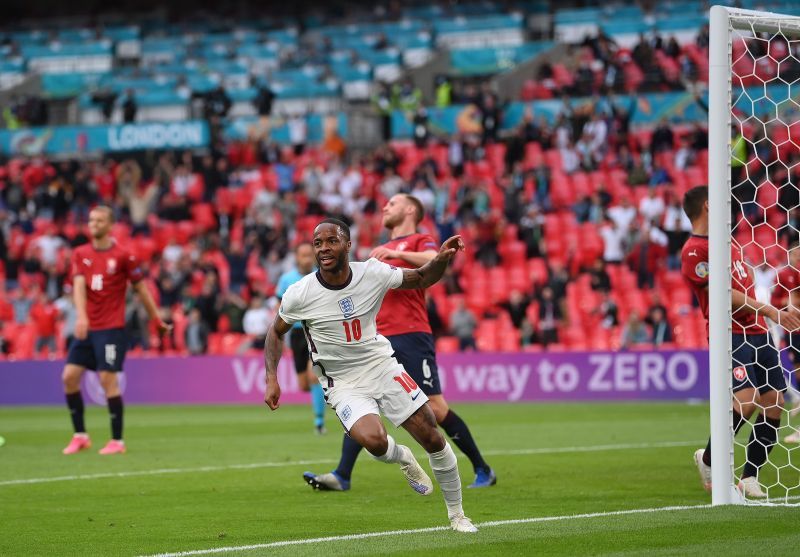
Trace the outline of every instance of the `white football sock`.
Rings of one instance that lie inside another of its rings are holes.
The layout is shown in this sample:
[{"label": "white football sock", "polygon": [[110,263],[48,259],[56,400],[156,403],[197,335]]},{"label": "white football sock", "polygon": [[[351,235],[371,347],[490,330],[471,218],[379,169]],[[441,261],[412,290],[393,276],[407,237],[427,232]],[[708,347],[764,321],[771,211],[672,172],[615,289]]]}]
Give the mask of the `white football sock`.
[{"label": "white football sock", "polygon": [[387,463],[402,463],[401,461],[403,454],[402,445],[397,445],[391,435],[387,435],[388,445],[387,452],[381,456],[372,456],[377,460]]},{"label": "white football sock", "polygon": [[451,520],[454,516],[463,515],[461,485],[456,456],[449,444],[446,442],[444,449],[435,453],[429,453],[429,461],[435,477],[441,488],[448,510],[448,516]]}]

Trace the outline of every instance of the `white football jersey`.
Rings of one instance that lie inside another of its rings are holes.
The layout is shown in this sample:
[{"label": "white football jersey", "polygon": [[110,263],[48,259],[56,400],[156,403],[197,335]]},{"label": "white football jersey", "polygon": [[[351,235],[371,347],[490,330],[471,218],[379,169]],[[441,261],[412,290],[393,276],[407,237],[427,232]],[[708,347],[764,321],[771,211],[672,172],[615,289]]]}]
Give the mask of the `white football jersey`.
[{"label": "white football jersey", "polygon": [[289,324],[300,322],[305,332],[312,361],[318,373],[334,379],[347,377],[351,380],[358,380],[352,375],[366,370],[384,367],[392,358],[393,350],[388,340],[377,333],[376,318],[386,292],[401,285],[404,271],[372,258],[365,262],[350,262],[351,280],[342,286],[332,286],[324,283],[319,272],[310,274],[288,288],[282,299],[279,314],[282,320]]}]

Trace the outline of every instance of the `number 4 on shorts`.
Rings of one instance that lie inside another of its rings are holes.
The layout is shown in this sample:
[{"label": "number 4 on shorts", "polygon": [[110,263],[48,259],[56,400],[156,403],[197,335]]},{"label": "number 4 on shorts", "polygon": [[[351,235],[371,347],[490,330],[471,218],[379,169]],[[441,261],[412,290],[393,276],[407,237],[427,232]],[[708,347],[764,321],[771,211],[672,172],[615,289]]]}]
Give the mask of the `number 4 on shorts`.
[{"label": "number 4 on shorts", "polygon": [[419,388],[415,381],[404,371],[402,371],[400,376],[394,376],[393,379],[399,383],[404,389],[409,394],[415,391]]}]

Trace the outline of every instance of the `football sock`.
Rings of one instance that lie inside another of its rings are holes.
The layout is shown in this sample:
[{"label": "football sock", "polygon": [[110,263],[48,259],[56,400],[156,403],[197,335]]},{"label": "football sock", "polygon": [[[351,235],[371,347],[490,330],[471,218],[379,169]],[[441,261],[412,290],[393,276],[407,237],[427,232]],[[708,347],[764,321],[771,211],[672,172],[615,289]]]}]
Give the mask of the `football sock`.
[{"label": "football sock", "polygon": [[387,435],[388,443],[388,448],[386,453],[381,456],[377,456],[373,455],[376,460],[387,463],[401,463],[401,459],[403,455],[402,446],[397,444],[394,440],[391,435]]},{"label": "football sock", "polygon": [[66,401],[75,433],[85,433],[84,414],[84,404],[81,392],[79,391],[75,393],[66,394]]},{"label": "football sock", "polygon": [[435,477],[442,491],[448,511],[448,516],[451,520],[454,516],[463,515],[461,485],[456,456],[449,444],[446,441],[444,449],[438,452],[433,453],[429,453],[429,461]]},{"label": "football sock", "polygon": [[339,463],[337,467],[333,472],[345,480],[350,480],[353,468],[362,448],[359,444],[348,435],[344,434],[343,438],[341,455]]},{"label": "football sock", "polygon": [[476,444],[466,423],[457,414],[450,410],[440,424],[440,425],[455,444],[470,460],[476,473],[480,469],[488,470],[489,466],[484,460]]},{"label": "football sock", "polygon": [[107,398],[107,403],[110,415],[112,439],[120,441],[122,440],[123,421],[123,402],[121,396]]},{"label": "football sock", "polygon": [[[733,410],[733,414],[734,434],[738,433],[742,426],[746,421],[737,411]],[[710,437],[703,454],[702,460],[707,466],[711,466],[711,440]]]},{"label": "football sock", "polygon": [[324,393],[321,384],[315,381],[310,387],[310,391],[312,399],[312,406],[315,418],[315,426],[320,427],[324,425],[324,416],[326,403],[324,397]]},{"label": "football sock", "polygon": [[753,427],[747,446],[747,461],[744,466],[742,478],[757,476],[760,468],[766,461],[769,454],[777,441],[781,421],[780,418],[769,418],[761,414],[757,419]]}]

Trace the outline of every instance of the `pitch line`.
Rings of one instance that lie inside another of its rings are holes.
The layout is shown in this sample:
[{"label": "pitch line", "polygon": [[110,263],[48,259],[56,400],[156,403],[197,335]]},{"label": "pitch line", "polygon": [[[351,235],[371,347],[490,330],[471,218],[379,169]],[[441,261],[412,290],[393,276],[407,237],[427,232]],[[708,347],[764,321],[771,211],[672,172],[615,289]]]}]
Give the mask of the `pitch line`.
[{"label": "pitch line", "polygon": [[[450,530],[450,527],[438,526],[425,528],[385,531],[282,541],[250,545],[234,546],[156,554],[148,557],[184,557],[276,548],[291,546],[307,545],[374,538],[443,531]],[[651,513],[681,511],[711,508],[709,503],[700,505],[672,506],[626,510],[543,517],[490,521],[475,525],[481,528],[487,528],[501,526],[575,520]]]},{"label": "pitch line", "polygon": [[[49,483],[56,482],[149,476],[175,474],[215,472],[230,470],[239,470],[269,468],[278,468],[308,465],[335,464],[339,460],[329,459],[311,460],[283,461],[196,467],[190,468],[166,468],[146,470],[47,477],[5,480],[0,481],[0,487],[5,486]],[[516,456],[573,453],[662,448],[691,446],[698,445],[699,441],[677,441],[673,442],[663,442],[632,444],[617,444],[563,447],[507,450],[483,451],[486,456]],[[459,458],[467,458],[463,455],[459,454]]]}]

